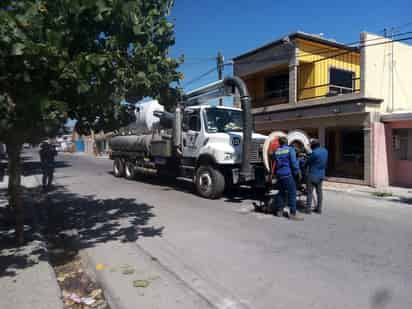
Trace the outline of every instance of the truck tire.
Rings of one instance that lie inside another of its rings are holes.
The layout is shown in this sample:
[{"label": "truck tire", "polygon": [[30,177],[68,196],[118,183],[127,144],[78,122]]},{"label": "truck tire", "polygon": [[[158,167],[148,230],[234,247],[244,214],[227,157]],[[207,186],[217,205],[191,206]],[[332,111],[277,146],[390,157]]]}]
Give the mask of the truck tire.
[{"label": "truck tire", "polygon": [[131,162],[126,162],[125,165],[124,169],[125,171],[125,178],[132,180],[136,178],[136,173],[134,168],[134,164]]},{"label": "truck tire", "polygon": [[116,158],[113,163],[113,173],[115,177],[123,177],[124,175],[124,164],[121,158]]},{"label": "truck tire", "polygon": [[197,193],[201,196],[205,198],[212,199],[216,199],[221,197],[224,191],[225,187],[225,179],[223,173],[211,166],[199,166],[196,171],[195,180],[195,185]]}]

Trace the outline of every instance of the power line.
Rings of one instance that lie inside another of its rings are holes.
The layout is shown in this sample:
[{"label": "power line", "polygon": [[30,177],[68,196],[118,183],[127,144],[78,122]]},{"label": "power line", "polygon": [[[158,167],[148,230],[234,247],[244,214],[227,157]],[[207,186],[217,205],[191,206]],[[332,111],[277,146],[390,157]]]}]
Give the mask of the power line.
[{"label": "power line", "polygon": [[201,65],[212,62],[213,61],[215,61],[215,59],[210,59],[212,60],[207,60],[192,62],[188,62],[184,61],[180,66],[187,68]]},{"label": "power line", "polygon": [[412,22],[408,22],[408,23],[403,24],[393,27],[390,28],[397,31],[398,31],[409,26],[412,26]]},{"label": "power line", "polygon": [[184,59],[186,59],[198,61],[215,60],[215,57],[210,56],[212,57],[187,57],[183,55]]},{"label": "power line", "polygon": [[185,83],[186,84],[182,87],[187,87],[189,85],[194,83],[203,78],[216,71],[217,69],[218,68],[214,67],[204,73],[192,79]]},{"label": "power line", "polygon": [[195,60],[191,59],[187,60],[185,57],[183,63],[184,64],[186,63],[191,64],[204,63],[214,61],[215,59],[216,58],[209,59],[205,59],[199,60],[201,59]]}]

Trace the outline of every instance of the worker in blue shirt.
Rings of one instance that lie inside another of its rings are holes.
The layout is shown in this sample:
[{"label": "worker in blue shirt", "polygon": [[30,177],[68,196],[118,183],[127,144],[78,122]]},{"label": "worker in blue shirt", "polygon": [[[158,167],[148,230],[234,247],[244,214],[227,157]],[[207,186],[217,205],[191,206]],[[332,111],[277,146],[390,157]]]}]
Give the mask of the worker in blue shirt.
[{"label": "worker in blue shirt", "polygon": [[311,214],[311,210],[313,194],[313,190],[316,189],[317,200],[317,204],[315,207],[314,212],[321,214],[322,212],[322,202],[323,200],[322,183],[325,177],[325,173],[327,165],[328,156],[328,152],[325,148],[321,147],[319,141],[316,139],[311,139],[311,146],[312,152],[309,157],[307,163],[308,168],[307,191],[307,201],[305,213]]},{"label": "worker in blue shirt", "polygon": [[296,183],[294,177],[301,179],[301,175],[296,157],[296,153],[294,148],[288,146],[288,140],[284,137],[279,137],[279,148],[272,154],[272,158],[276,163],[276,175],[279,186],[279,193],[277,197],[277,204],[276,216],[283,216],[284,201],[287,197],[290,214],[289,218],[293,220],[300,221],[304,219],[296,213]]}]

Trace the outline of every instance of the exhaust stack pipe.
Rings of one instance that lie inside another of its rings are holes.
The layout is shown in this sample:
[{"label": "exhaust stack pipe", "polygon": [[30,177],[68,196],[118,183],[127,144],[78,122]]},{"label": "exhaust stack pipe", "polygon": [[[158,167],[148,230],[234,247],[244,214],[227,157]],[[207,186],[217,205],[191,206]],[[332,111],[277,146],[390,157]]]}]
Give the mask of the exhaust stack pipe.
[{"label": "exhaust stack pipe", "polygon": [[250,97],[246,85],[242,79],[238,77],[234,76],[235,77],[227,77],[223,80],[223,84],[228,87],[233,87],[237,89],[239,93],[242,111],[243,119],[243,133],[242,156],[242,160],[240,174],[243,179],[247,181],[251,179],[251,170],[250,159],[252,139],[252,117],[251,110]]}]

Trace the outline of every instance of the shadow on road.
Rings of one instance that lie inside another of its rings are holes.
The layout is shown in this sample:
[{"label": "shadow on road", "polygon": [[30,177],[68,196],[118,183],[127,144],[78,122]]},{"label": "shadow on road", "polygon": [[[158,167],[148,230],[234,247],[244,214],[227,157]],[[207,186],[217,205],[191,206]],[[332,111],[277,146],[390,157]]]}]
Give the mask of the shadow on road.
[{"label": "shadow on road", "polygon": [[[187,193],[191,193],[194,192],[193,183],[186,181],[182,181],[168,177],[164,177],[155,175],[144,175],[138,174],[134,180],[130,180],[119,178],[119,180],[134,182],[139,182],[143,183],[157,186],[162,187],[163,191],[170,191],[175,190]],[[115,178],[115,177],[112,171],[108,171],[107,174],[108,174]]]},{"label": "shadow on road", "polygon": [[76,244],[78,249],[90,248],[99,243],[104,243],[112,241],[131,242],[135,241],[140,237],[149,237],[162,236],[164,227],[154,227],[148,225],[150,219],[154,217],[152,210],[153,206],[141,203],[136,203],[135,199],[116,198],[110,199],[97,199],[92,196],[81,196],[67,191],[63,186],[48,194],[41,206],[46,208],[48,216],[47,223],[47,234],[51,237],[62,238],[62,243],[68,243],[67,238],[71,238]]},{"label": "shadow on road", "polygon": [[[110,199],[97,199],[91,195],[85,196],[71,193],[64,187],[55,187],[49,193],[42,193],[41,187],[26,188],[22,189],[23,195],[23,204],[25,208],[25,236],[26,242],[25,246],[17,247],[14,238],[14,212],[7,207],[7,184],[3,184],[0,193],[0,276],[15,276],[19,269],[23,269],[33,266],[46,257],[46,250],[39,248],[38,236],[37,231],[41,231],[49,237],[53,238],[54,243],[69,244],[75,240],[77,250],[92,247],[99,243],[114,241],[131,242],[136,240],[140,237],[149,237],[162,236],[163,227],[157,227],[149,226],[149,220],[153,217],[152,206],[146,204],[138,203],[133,199],[116,198]],[[40,162],[26,155],[22,161],[22,168],[25,176],[37,175],[41,174]],[[64,259],[58,258],[62,263],[73,258],[78,253],[58,247]],[[65,162],[58,161],[55,168],[62,168],[71,166]],[[2,167],[6,167],[7,162],[2,162]]]},{"label": "shadow on road", "polygon": [[[163,191],[174,191],[174,190],[182,192],[196,195],[194,186],[192,182],[164,177],[164,178],[158,176],[150,175],[139,175],[133,180],[126,180],[119,177],[119,180],[134,182],[133,181],[157,186],[161,187]],[[249,187],[241,187],[237,188],[233,188],[232,190],[225,192],[221,199],[225,202],[232,203],[241,203],[246,200],[251,201],[259,201],[265,199],[262,193],[255,190],[253,190]],[[113,177],[115,177],[112,171],[106,172]]]}]

